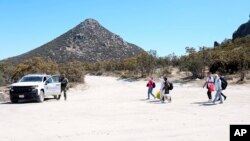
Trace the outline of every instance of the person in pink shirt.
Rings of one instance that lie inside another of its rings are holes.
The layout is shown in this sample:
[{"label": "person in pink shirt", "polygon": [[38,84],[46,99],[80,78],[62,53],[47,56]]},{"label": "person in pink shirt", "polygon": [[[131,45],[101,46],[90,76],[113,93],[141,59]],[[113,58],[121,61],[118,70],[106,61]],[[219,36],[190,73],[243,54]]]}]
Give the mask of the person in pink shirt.
[{"label": "person in pink shirt", "polygon": [[153,89],[155,86],[155,84],[153,80],[153,77],[150,77],[150,79],[148,83],[147,82],[148,92],[148,99],[147,97],[148,101],[150,99],[150,95],[154,97],[154,100],[156,98],[154,94],[153,93]]},{"label": "person in pink shirt", "polygon": [[207,94],[207,95],[209,99],[208,103],[209,102],[212,102],[212,94],[211,94],[213,90],[214,86],[214,78],[209,71],[207,74],[208,76],[205,83],[204,82],[203,88],[206,87],[208,89]]}]

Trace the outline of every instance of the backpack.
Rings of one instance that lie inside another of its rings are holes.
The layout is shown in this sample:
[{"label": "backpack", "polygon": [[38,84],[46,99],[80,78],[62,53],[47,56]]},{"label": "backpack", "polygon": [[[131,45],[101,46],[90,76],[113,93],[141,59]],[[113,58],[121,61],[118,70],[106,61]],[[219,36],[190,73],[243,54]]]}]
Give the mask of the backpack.
[{"label": "backpack", "polygon": [[228,83],[224,78],[220,77],[222,90],[225,90],[228,84]]},{"label": "backpack", "polygon": [[157,87],[156,86],[154,81],[153,84],[153,88]]},{"label": "backpack", "polygon": [[173,90],[173,84],[169,82],[169,86],[170,84],[169,89],[169,90]]},{"label": "backpack", "polygon": [[169,82],[167,83],[169,83],[169,87],[168,87],[166,81],[165,83],[165,87],[164,85],[165,89],[167,86],[168,88],[168,90],[172,90],[173,88],[173,84]]}]

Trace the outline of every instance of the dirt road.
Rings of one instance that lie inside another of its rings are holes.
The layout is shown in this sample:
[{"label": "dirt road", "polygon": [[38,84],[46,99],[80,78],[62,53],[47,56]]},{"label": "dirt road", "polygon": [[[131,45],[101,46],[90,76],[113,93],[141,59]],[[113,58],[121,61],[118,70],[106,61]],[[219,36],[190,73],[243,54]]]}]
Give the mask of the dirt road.
[{"label": "dirt road", "polygon": [[69,91],[68,96],[68,101],[60,100],[61,101],[52,100],[48,100],[43,103],[34,103],[28,102],[16,104],[4,103],[0,103],[0,141],[46,141],[101,141],[105,140],[110,141],[130,141],[134,140],[145,141],[161,141],[165,140],[172,141],[212,141],[229,141],[229,124],[250,124],[250,106],[249,102],[250,100],[249,85],[230,87],[224,92],[228,97],[224,104],[212,105],[207,103],[206,89],[185,85],[186,86],[175,85],[173,92],[173,102],[162,104],[155,100],[145,101],[147,89],[145,81],[128,82],[119,80],[116,78],[108,77],[86,76],[86,80],[87,86],[79,86]]}]

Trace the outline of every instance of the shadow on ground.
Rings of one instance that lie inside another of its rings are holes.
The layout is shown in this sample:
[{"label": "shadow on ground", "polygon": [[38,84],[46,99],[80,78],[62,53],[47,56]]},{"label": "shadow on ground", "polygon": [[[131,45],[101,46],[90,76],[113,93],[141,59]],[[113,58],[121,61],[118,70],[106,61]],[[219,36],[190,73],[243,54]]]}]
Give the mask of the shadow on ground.
[{"label": "shadow on ground", "polygon": [[[29,100],[23,99],[24,100],[19,100],[18,103],[11,103],[10,101],[6,101],[1,103],[0,104],[28,104],[37,103],[38,105],[39,102],[33,100]],[[57,101],[56,99],[52,98],[46,98],[45,97],[44,102],[48,102]]]},{"label": "shadow on ground", "polygon": [[204,101],[206,102],[194,102],[190,104],[196,104],[200,106],[213,106],[217,104],[213,104],[215,103]]}]

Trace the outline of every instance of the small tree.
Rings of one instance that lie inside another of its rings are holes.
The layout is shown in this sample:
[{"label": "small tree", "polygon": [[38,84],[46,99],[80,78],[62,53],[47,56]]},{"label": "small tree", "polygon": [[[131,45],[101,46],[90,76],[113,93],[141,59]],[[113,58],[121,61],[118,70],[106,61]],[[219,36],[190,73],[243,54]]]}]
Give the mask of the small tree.
[{"label": "small tree", "polygon": [[193,79],[198,78],[202,78],[202,74],[203,66],[202,56],[201,53],[197,53],[193,47],[186,47],[186,50],[187,56],[185,56],[181,57],[181,69],[183,70],[187,70],[191,72],[192,74]]},{"label": "small tree", "polygon": [[147,53],[142,53],[138,55],[136,59],[138,69],[141,73],[141,77],[145,77],[147,72],[148,75],[152,74],[153,71],[156,65],[156,63],[155,58],[151,55],[150,55]]}]

